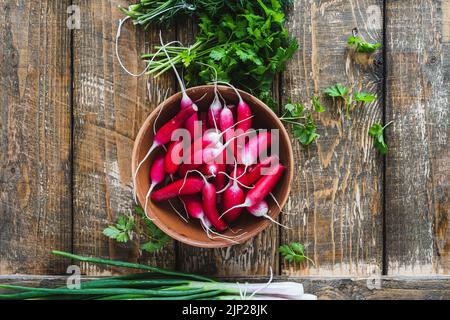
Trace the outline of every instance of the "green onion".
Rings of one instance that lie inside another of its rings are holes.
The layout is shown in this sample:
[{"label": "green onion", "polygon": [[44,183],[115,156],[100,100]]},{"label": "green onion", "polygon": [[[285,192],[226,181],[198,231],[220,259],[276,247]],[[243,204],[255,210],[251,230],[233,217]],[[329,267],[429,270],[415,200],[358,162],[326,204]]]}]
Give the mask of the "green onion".
[{"label": "green onion", "polygon": [[[216,282],[201,276],[162,269],[149,266],[105,259],[88,258],[54,250],[54,254],[86,262],[152,271],[151,273],[109,277],[82,282],[79,289],[69,289],[64,287],[52,288],[40,288],[12,285],[0,285],[0,289],[5,289],[16,292],[12,293],[0,294],[0,299],[17,300],[33,299],[54,300],[78,300],[82,299],[93,300],[227,300],[252,299],[267,300],[302,300],[316,298],[312,296],[303,294],[303,285],[290,282],[272,283],[272,277],[268,283],[258,284],[247,284],[241,285],[234,283],[226,283]],[[171,276],[169,278],[155,278],[155,275]],[[196,279],[194,281],[188,279]]]},{"label": "green onion", "polygon": [[53,254],[65,257],[84,262],[114,266],[119,267],[138,269],[144,270],[148,270],[158,274],[172,276],[198,280],[203,281],[212,282],[213,280],[202,276],[194,275],[181,272],[171,271],[156,267],[138,264],[99,258],[94,258],[79,256],[74,254],[58,251],[52,251]]}]

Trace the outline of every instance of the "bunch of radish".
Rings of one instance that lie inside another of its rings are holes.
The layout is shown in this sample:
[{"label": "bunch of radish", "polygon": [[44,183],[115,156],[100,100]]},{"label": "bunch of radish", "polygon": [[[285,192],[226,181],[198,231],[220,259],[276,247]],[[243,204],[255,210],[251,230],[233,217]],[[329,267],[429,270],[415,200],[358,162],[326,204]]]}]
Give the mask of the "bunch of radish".
[{"label": "bunch of radish", "polygon": [[[235,106],[221,98],[216,82],[214,98],[205,112],[200,112],[198,107],[188,95],[179,75],[174,68],[182,90],[179,112],[168,122],[155,132],[153,143],[146,156],[142,159],[134,173],[134,183],[136,187],[136,176],[144,164],[156,149],[160,149],[150,168],[150,186],[146,198],[144,211],[148,212],[148,201],[161,202],[179,199],[182,203],[188,217],[199,220],[208,237],[213,238],[211,234],[231,240],[236,237],[228,237],[221,234],[232,226],[243,214],[249,214],[258,218],[266,218],[276,223],[270,216],[267,200],[271,197],[278,204],[272,192],[284,174],[285,168],[276,155],[268,156],[272,143],[272,135],[270,131],[253,128],[253,116],[251,108],[242,98],[239,91],[232,87],[239,101]],[[188,133],[188,139],[179,139],[184,135],[179,133]],[[186,151],[186,140],[189,147]]]}]

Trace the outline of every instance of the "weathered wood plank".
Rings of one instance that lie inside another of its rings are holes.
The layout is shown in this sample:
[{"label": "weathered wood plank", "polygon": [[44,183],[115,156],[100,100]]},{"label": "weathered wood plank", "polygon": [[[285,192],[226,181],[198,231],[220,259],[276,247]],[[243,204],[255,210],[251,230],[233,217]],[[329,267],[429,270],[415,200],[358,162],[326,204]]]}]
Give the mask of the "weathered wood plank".
[{"label": "weathered wood plank", "polygon": [[387,157],[386,180],[386,237],[388,269],[389,274],[450,274],[450,150],[449,146],[450,132],[449,122],[450,118],[450,1],[408,1],[387,1],[387,28],[386,32],[387,48],[387,121],[395,121],[387,132],[390,151]]},{"label": "weathered wood plank", "polygon": [[0,274],[28,273],[33,274],[57,274],[63,271],[61,260],[50,255],[50,250],[55,249],[71,250],[70,145],[70,31],[66,26],[68,0],[56,1],[17,1],[1,0],[0,5],[0,169]]},{"label": "weathered wood plank", "polygon": [[[114,53],[114,44],[118,23],[123,16],[118,9],[118,5],[127,6],[129,1],[93,1],[79,0],[74,2],[80,7],[82,17],[80,30],[75,33],[74,42],[75,70],[74,93],[74,116],[75,120],[74,149],[74,251],[80,254],[107,257],[132,261],[138,259],[139,247],[136,240],[126,246],[121,246],[113,241],[108,241],[102,234],[102,230],[117,218],[120,213],[133,209],[132,190],[131,156],[134,139],[141,125],[152,109],[163,100],[166,92],[172,93],[174,86],[171,76],[149,81],[150,101],[148,95],[146,77],[134,78],[126,74],[119,65]],[[126,66],[136,74],[146,67],[138,57],[159,42],[159,34],[155,31],[145,32],[141,29],[137,30],[129,21],[124,27],[120,44],[120,53]],[[174,244],[170,244],[158,255],[144,255],[141,262],[173,267],[175,263]],[[101,273],[103,269],[92,266],[83,270],[91,274]],[[166,33],[173,32],[167,29]]]},{"label": "weathered wood plank", "polygon": [[[177,266],[184,271],[218,276],[261,275],[268,275],[270,266],[277,275],[279,271],[279,261],[277,253],[278,241],[278,227],[271,226],[255,238],[244,244],[225,249],[203,249],[191,247],[183,244],[179,244],[177,252]],[[178,39],[185,44],[192,44],[195,38],[196,28],[195,22],[188,21],[178,23]],[[277,98],[278,92],[278,83],[274,83],[274,97]]]},{"label": "weathered wood plank", "polygon": [[[309,277],[302,278],[298,277],[275,277],[274,281],[292,281],[304,284],[305,292],[317,295],[319,300],[446,300],[450,299],[450,277],[384,277],[377,279],[374,287],[372,278],[341,278],[323,277],[319,278]],[[0,284],[9,284],[33,286],[50,287],[63,286],[66,282],[66,277],[36,277],[30,276],[0,277]],[[238,278],[222,278],[223,281],[244,283],[247,282],[267,282],[267,277],[254,277],[250,278],[240,277]],[[83,278],[90,281],[93,278]]]},{"label": "weathered wood plank", "polygon": [[298,265],[286,264],[282,266],[282,273],[290,275],[358,275],[379,274],[382,270],[382,248],[383,158],[377,155],[368,132],[371,125],[382,120],[382,69],[378,64],[357,66],[346,48],[346,40],[356,26],[362,37],[371,42],[382,42],[382,21],[383,1],[378,0],[314,1],[296,0],[288,24],[289,31],[300,42],[300,50],[288,66],[283,79],[282,96],[285,102],[289,99],[308,102],[314,94],[319,95],[327,87],[340,83],[377,94],[378,100],[353,112],[349,121],[329,99],[325,104],[328,110],[317,118],[318,132],[321,136],[317,143],[305,148],[295,141],[294,148],[297,167],[291,197],[281,221],[293,229],[289,231],[282,230],[282,243],[298,241],[306,244],[307,254],[316,261],[316,267],[309,264]]}]

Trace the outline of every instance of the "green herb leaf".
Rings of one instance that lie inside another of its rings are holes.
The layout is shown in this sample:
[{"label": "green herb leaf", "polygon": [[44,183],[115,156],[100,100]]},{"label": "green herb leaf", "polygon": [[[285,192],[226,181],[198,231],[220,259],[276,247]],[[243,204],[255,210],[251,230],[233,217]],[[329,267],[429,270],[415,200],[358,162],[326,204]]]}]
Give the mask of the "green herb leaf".
[{"label": "green herb leaf", "polygon": [[130,216],[126,216],[122,215],[118,219],[116,224],[112,226],[107,227],[103,232],[104,235],[119,242],[124,243],[128,242],[131,238],[132,232],[135,226],[135,222],[134,218]]},{"label": "green herb leaf", "polygon": [[354,100],[354,101],[366,103],[370,103],[376,100],[376,96],[365,92],[359,92],[355,93],[353,98]]},{"label": "green herb leaf", "polygon": [[298,125],[294,126],[294,137],[298,139],[302,145],[307,146],[313,143],[316,139],[320,138],[320,135],[316,133],[317,129],[317,128],[314,122],[311,114],[310,113],[307,117],[306,123],[302,125]]},{"label": "green herb leaf", "polygon": [[343,98],[345,98],[349,92],[349,89],[345,87],[340,84],[335,84],[337,85],[325,89],[324,93],[329,96],[334,98],[338,97]]},{"label": "green herb leaf", "polygon": [[386,155],[388,151],[388,147],[384,139],[384,129],[392,123],[390,123],[383,127],[381,124],[375,122],[369,130],[369,135],[374,138],[374,145],[379,152],[383,155]]},{"label": "green herb leaf", "polygon": [[141,217],[144,221],[147,228],[147,236],[149,241],[141,245],[141,250],[150,253],[156,252],[160,250],[170,241],[170,237],[160,230],[145,214],[142,208],[136,207],[135,210],[136,214]]},{"label": "green herb leaf", "polygon": [[378,49],[381,45],[377,43],[372,44],[364,41],[359,37],[355,36],[350,36],[348,39],[348,45],[354,47],[356,52],[363,53],[372,53]]},{"label": "green herb leaf", "polygon": [[319,113],[323,113],[325,110],[324,106],[320,103],[319,98],[317,96],[313,96],[312,101],[313,106],[315,111]]},{"label": "green herb leaf", "polygon": [[304,109],[305,109],[303,105],[299,103],[287,103],[284,108],[286,113],[291,117],[293,118],[297,118],[302,116]]},{"label": "green herb leaf", "polygon": [[292,244],[288,244],[280,246],[279,251],[278,249],[279,252],[287,262],[297,262],[301,263],[307,260],[311,261],[314,265],[314,261],[306,256],[304,251],[304,247],[302,244],[298,243],[290,243]]}]

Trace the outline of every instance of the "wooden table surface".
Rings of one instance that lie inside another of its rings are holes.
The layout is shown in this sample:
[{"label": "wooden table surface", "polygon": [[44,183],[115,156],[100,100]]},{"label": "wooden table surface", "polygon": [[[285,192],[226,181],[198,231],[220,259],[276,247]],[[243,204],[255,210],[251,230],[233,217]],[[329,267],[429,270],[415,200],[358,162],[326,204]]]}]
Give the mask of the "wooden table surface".
[{"label": "wooden table surface", "polygon": [[[132,209],[130,160],[134,139],[145,118],[167,95],[178,91],[172,74],[157,79],[133,78],[123,72],[114,56],[114,41],[120,13],[116,6],[129,4],[124,0],[0,0],[0,275],[64,275],[68,262],[48,253],[54,249],[89,255],[123,259],[216,276],[249,278],[267,276],[270,266],[279,277],[300,277],[306,281],[325,281],[339,293],[346,279],[386,276],[407,291],[395,291],[404,297],[450,298],[450,147],[450,0],[296,0],[289,13],[287,25],[292,36],[298,38],[300,49],[274,86],[274,94],[280,102],[305,100],[338,82],[353,84],[379,95],[376,102],[355,111],[348,121],[332,107],[317,118],[321,137],[317,144],[306,148],[294,142],[296,171],[291,197],[280,219],[290,230],[272,226],[249,243],[222,250],[203,250],[172,242],[160,253],[140,256],[137,240],[123,247],[105,238],[101,231],[122,213]],[[146,67],[138,57],[158,43],[159,30],[137,30],[128,23],[121,34],[120,51],[128,68],[136,72]],[[346,48],[346,39],[356,27],[367,41],[383,43],[373,65],[355,66]],[[305,243],[308,255],[316,261],[316,265],[284,263],[277,252],[279,245],[294,241]],[[387,131],[389,154],[384,158],[375,151],[367,130],[373,123],[395,121]],[[178,39],[186,44],[192,42],[196,26],[190,22],[181,22],[176,26],[163,30],[164,39]],[[68,7],[73,4],[80,10],[80,29],[71,30],[66,26]],[[82,271],[89,275],[108,275],[112,270],[83,264]],[[416,293],[422,289],[441,293],[424,295]],[[411,279],[418,279],[415,285],[409,285]]]}]

